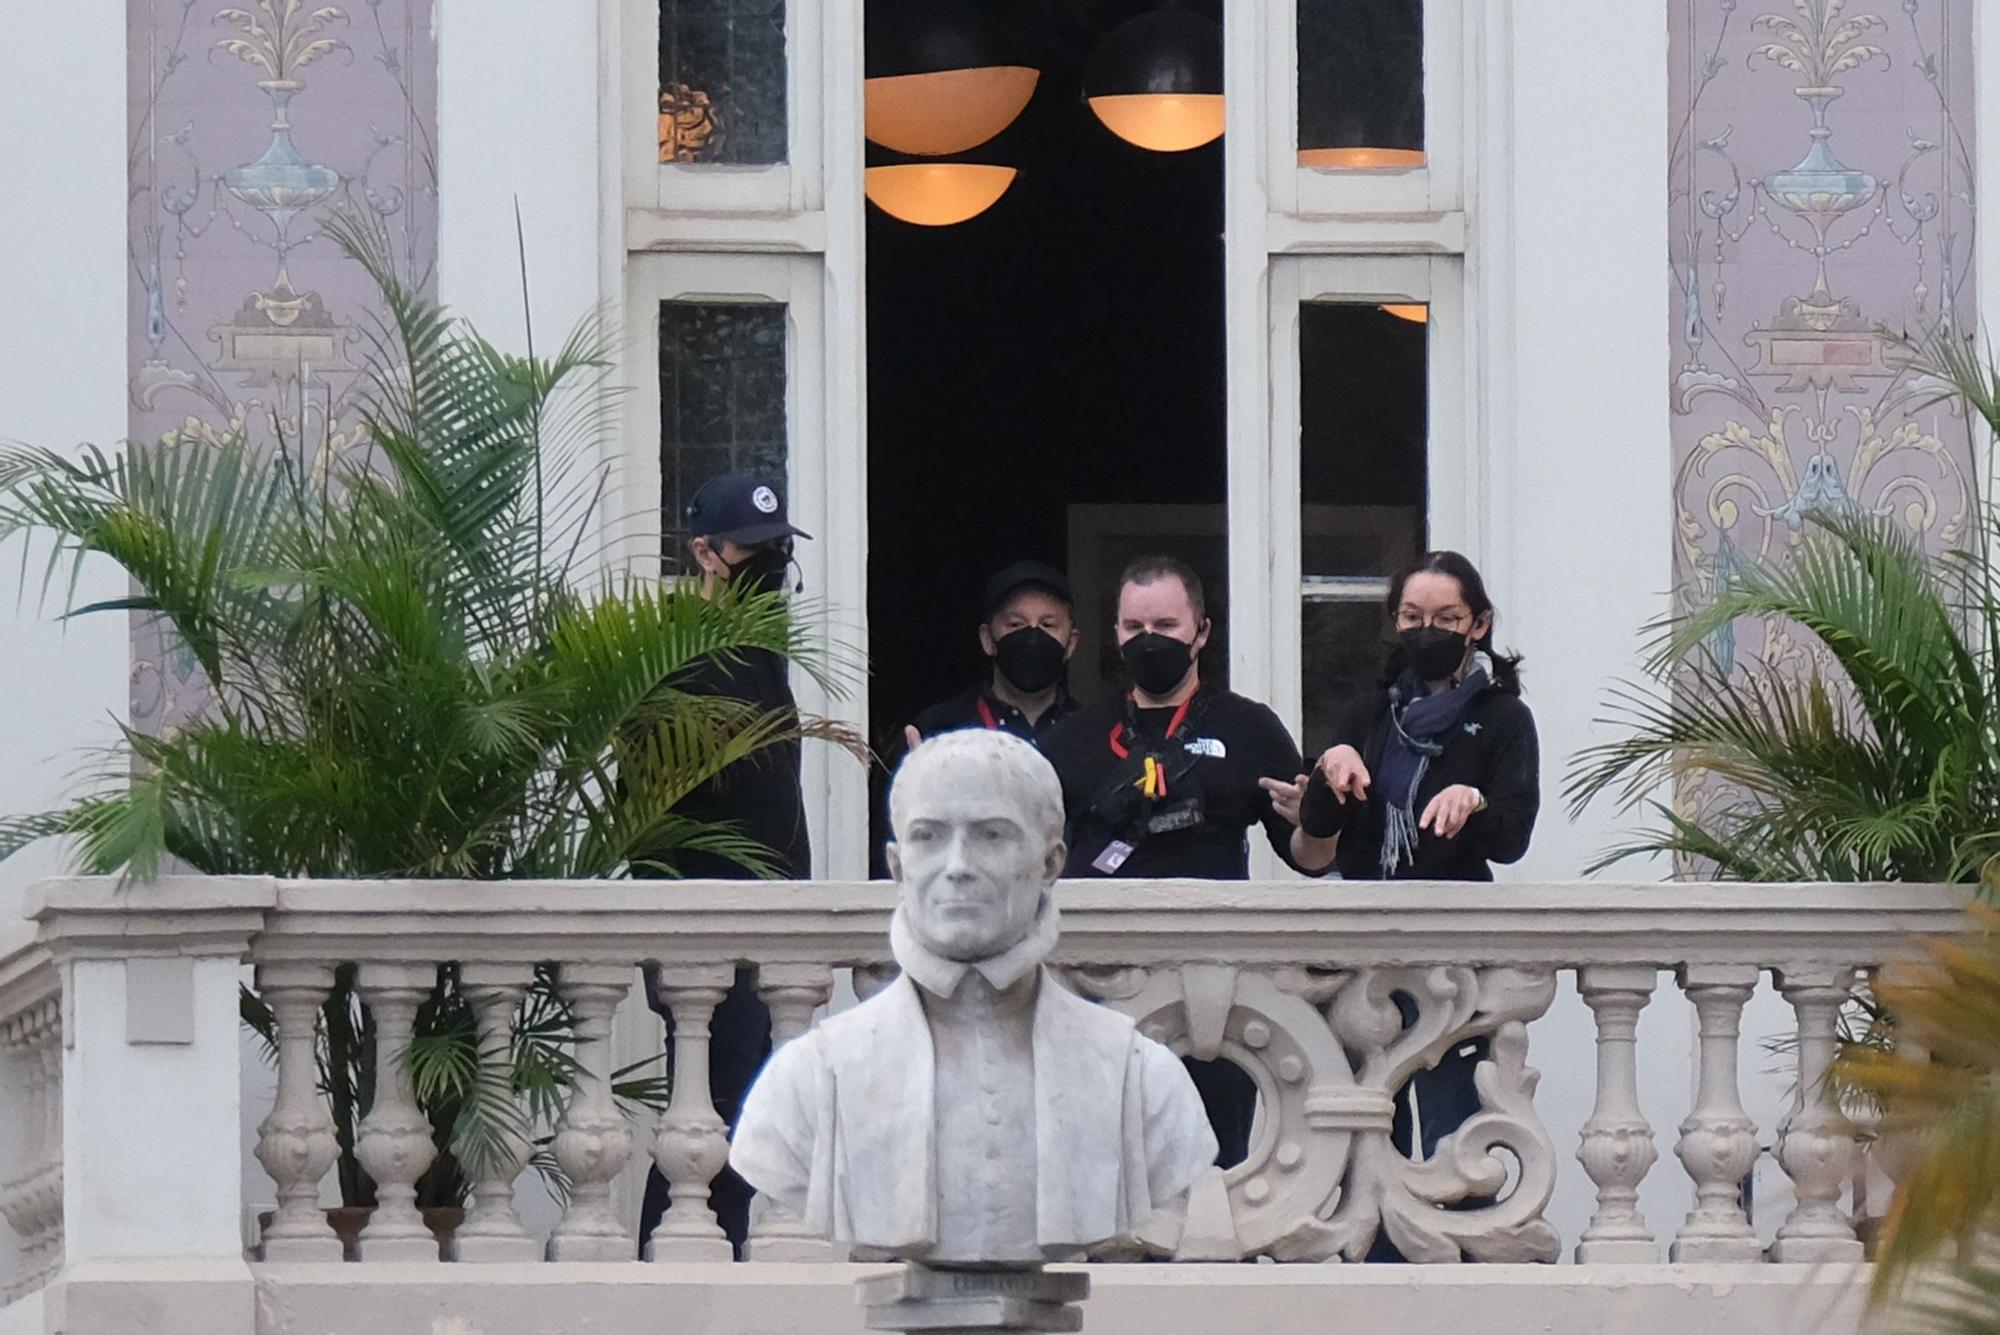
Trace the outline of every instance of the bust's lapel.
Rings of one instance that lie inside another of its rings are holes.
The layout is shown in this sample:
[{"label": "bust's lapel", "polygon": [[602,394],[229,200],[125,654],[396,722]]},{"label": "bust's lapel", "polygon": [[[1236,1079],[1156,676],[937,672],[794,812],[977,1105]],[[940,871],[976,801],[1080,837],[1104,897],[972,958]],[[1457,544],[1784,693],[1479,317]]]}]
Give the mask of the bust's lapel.
[{"label": "bust's lapel", "polygon": [[[1045,1248],[1073,1247],[1097,1242],[1116,1235],[1124,1165],[1124,1097],[1135,1026],[1127,1016],[1076,997],[1045,969],[1041,980],[1033,1023],[1037,1154],[1037,1238]],[[1143,1157],[1143,1144],[1132,1151]]]},{"label": "bust's lapel", "polygon": [[[834,1087],[837,1216],[846,1218],[854,1241],[867,1246],[908,1250],[925,1248],[936,1239],[935,1064],[929,1029],[912,982],[901,975],[884,990],[840,1019],[854,1030],[827,1046]],[[881,1165],[894,1165],[897,1171],[881,1172]]]}]

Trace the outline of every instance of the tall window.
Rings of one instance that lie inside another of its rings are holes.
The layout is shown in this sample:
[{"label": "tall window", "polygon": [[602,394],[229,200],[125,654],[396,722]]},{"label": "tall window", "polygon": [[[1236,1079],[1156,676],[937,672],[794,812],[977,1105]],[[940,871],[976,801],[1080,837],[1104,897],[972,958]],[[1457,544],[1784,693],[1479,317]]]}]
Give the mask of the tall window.
[{"label": "tall window", "polygon": [[[787,489],[791,518],[815,540],[800,544],[799,559],[824,652],[866,652],[860,609],[867,557],[857,502],[831,500],[830,461],[858,455],[861,434],[859,269],[860,265],[860,0],[619,0],[605,35],[604,57],[616,71],[620,117],[624,299],[625,460],[616,508],[628,518],[628,549],[634,569],[676,570],[686,558],[686,507],[703,481],[728,470],[771,474]],[[857,775],[835,773],[827,747],[807,748],[805,780],[817,875],[852,877],[866,874],[866,799]],[[866,703],[834,698],[802,675],[793,684],[804,711],[859,722]]]},{"label": "tall window", "polygon": [[[1243,90],[1231,82],[1228,226],[1231,245],[1253,244],[1255,253],[1232,253],[1229,266],[1232,599],[1239,625],[1231,667],[1241,690],[1266,696],[1312,755],[1378,675],[1385,649],[1383,600],[1391,577],[1428,546],[1453,545],[1478,558],[1478,443],[1468,437],[1476,415],[1468,368],[1478,363],[1466,285],[1467,108],[1475,91],[1469,58],[1501,7],[1454,0],[1231,0],[1229,75],[1234,80],[1264,72],[1265,86]],[[1265,623],[1253,638],[1241,623],[1260,611]]]}]

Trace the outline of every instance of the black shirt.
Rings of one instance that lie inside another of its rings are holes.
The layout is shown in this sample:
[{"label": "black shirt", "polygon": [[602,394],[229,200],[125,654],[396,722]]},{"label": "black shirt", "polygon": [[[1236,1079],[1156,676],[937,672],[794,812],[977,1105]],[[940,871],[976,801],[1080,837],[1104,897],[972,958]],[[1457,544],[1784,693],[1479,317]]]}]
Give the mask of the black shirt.
[{"label": "black shirt", "polygon": [[925,709],[914,718],[911,725],[925,738],[951,731],[982,727],[1007,732],[1024,740],[1037,742],[1060,722],[1076,712],[1079,706],[1066,690],[1058,687],[1054,701],[1037,720],[1030,721],[1026,715],[994,694],[989,685],[981,684]]},{"label": "black shirt", "polygon": [[[704,821],[732,822],[738,832],[772,849],[783,879],[803,879],[811,874],[811,856],[800,774],[801,744],[794,740],[764,747],[732,765],[687,794],[673,808],[677,814]],[[673,679],[673,686],[690,694],[742,699],[763,711],[796,710],[784,658],[766,649],[747,649],[730,662],[711,657],[694,664]],[[660,856],[683,877],[706,879],[753,879],[750,872],[728,857],[700,850],[675,849]]]},{"label": "black shirt", "polygon": [[[1468,706],[1460,725],[1442,738],[1443,752],[1430,762],[1413,798],[1414,814],[1420,818],[1428,802],[1443,789],[1460,783],[1478,788],[1488,807],[1472,815],[1460,834],[1448,839],[1420,830],[1413,864],[1407,861],[1388,879],[1492,881],[1491,863],[1513,863],[1525,854],[1539,809],[1539,744],[1531,713],[1517,693],[1490,687]],[[1380,861],[1387,798],[1372,784],[1366,800],[1336,804],[1322,772],[1316,768],[1302,808],[1302,822],[1309,831],[1322,830],[1321,816],[1338,824],[1339,840],[1336,866],[1345,879],[1385,880]],[[1359,751],[1371,777],[1378,776],[1389,727],[1387,688],[1365,695],[1343,722],[1329,746],[1345,743]]]},{"label": "black shirt", "polygon": [[[1267,776],[1293,782],[1305,767],[1296,745],[1276,715],[1266,706],[1227,691],[1201,688],[1172,737],[1165,737],[1175,709],[1135,709],[1122,694],[1081,709],[1044,737],[1040,745],[1061,778],[1068,821],[1069,854],[1064,876],[1243,879],[1248,875],[1247,831],[1261,823],[1272,846],[1289,865],[1293,825],[1275,811],[1259,780]],[[1150,801],[1141,796],[1142,763],[1149,753],[1166,766],[1166,793]],[[1115,840],[1133,846],[1122,862],[1107,871],[1105,853]]]}]

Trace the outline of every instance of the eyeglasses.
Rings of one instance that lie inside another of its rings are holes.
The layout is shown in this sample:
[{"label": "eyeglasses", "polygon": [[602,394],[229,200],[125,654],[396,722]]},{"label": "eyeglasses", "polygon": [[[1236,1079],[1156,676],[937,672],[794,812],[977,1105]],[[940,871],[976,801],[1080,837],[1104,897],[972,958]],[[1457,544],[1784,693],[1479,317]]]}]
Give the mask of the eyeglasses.
[{"label": "eyeglasses", "polygon": [[1465,632],[1473,622],[1473,617],[1468,611],[1448,609],[1427,619],[1421,612],[1405,608],[1397,614],[1395,624],[1399,631],[1414,630],[1428,625],[1455,634]]}]

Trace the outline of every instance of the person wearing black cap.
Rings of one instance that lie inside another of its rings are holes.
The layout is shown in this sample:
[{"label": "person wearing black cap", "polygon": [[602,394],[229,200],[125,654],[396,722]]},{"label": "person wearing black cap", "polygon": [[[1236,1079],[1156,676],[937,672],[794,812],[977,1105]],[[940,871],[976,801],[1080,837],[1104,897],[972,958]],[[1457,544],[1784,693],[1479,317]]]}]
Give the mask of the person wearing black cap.
[{"label": "person wearing black cap", "polygon": [[[782,494],[774,483],[750,474],[732,473],[712,479],[697,491],[689,508],[690,550],[705,596],[715,597],[727,584],[767,593],[782,590],[793,559],[793,540],[811,537],[789,523]],[[801,747],[797,740],[759,750],[692,791],[677,804],[677,812],[704,821],[730,821],[741,832],[771,850],[786,880],[809,876],[811,857],[800,775]],[[731,655],[730,662],[710,657],[675,680],[675,687],[688,693],[740,699],[767,711],[796,711],[785,659],[770,650],[750,649]],[[668,855],[676,874],[687,878],[744,879],[752,873],[726,856],[678,849]]]},{"label": "person wearing black cap", "polygon": [[[781,592],[793,559],[793,541],[811,536],[790,524],[780,487],[768,480],[739,472],[714,478],[697,491],[689,508],[690,549],[705,597],[715,597],[729,584],[761,592]],[[803,879],[811,875],[811,851],[802,791],[800,742],[796,740],[766,747],[732,765],[688,793],[675,806],[676,813],[705,822],[724,822],[768,849],[782,879]],[[769,1012],[757,995],[753,971],[739,967],[734,984],[711,1020],[710,1093],[717,1112],[732,1128],[749,1085],[769,1054]],[[673,687],[689,694],[744,700],[762,712],[797,711],[784,658],[768,649],[744,649],[727,661],[709,657],[673,679]],[[710,1201],[727,1236],[740,1251],[746,1238],[752,1189],[727,1166],[711,1185]],[[661,852],[655,860],[682,878],[735,880],[755,878],[751,870],[716,852],[678,848]],[[642,1247],[669,1204],[668,1183],[655,1167],[649,1172],[639,1235]],[[673,1019],[648,976],[648,1002],[667,1023],[667,1052],[671,1077]],[[634,877],[664,875],[662,869],[634,867]]]},{"label": "person wearing black cap", "polygon": [[1078,708],[1065,686],[1065,666],[1078,645],[1071,587],[1064,573],[1041,563],[1022,561],[1008,566],[991,577],[984,589],[978,637],[982,649],[992,662],[983,679],[958,695],[925,709],[913,719],[904,739],[912,746],[923,737],[972,727],[1003,731],[1033,742]]}]

